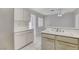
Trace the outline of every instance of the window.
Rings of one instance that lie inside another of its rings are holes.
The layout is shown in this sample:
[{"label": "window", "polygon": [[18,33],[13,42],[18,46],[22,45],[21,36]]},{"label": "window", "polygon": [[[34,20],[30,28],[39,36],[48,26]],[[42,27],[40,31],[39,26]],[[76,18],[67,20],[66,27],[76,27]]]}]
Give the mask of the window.
[{"label": "window", "polygon": [[32,14],[31,13],[29,25],[29,29],[34,29],[36,20],[36,16]]},{"label": "window", "polygon": [[43,18],[39,17],[38,18],[38,27],[42,27],[43,25]]}]

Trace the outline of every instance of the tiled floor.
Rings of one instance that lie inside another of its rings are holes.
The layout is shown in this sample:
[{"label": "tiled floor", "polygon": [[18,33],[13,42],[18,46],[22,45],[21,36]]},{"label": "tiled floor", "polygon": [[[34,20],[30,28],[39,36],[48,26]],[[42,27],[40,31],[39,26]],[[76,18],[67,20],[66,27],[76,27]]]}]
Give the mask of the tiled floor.
[{"label": "tiled floor", "polygon": [[32,43],[22,49],[23,50],[41,50],[41,37],[37,37],[37,39],[36,43]]}]

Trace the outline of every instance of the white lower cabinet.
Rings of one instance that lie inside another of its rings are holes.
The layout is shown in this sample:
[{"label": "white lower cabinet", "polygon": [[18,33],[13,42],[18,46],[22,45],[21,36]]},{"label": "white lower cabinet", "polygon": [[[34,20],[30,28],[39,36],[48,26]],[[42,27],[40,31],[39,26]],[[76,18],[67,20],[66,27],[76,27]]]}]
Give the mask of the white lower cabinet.
[{"label": "white lower cabinet", "polygon": [[56,50],[78,50],[78,45],[76,45],[72,44],[59,41],[56,41]]},{"label": "white lower cabinet", "polygon": [[33,31],[27,30],[25,31],[15,33],[14,40],[15,43],[14,44],[15,49],[19,49],[32,42],[34,38],[33,39],[34,35],[33,37]]},{"label": "white lower cabinet", "polygon": [[42,50],[54,50],[54,40],[53,39],[43,38],[42,39]]}]

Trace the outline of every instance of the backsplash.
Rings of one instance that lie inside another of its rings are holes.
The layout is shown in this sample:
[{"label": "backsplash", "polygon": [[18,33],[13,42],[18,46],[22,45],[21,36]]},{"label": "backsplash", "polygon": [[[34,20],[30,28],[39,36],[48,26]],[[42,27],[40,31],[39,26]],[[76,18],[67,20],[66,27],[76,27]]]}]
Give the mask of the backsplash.
[{"label": "backsplash", "polygon": [[20,20],[18,21],[17,19],[14,24],[15,27],[27,27],[28,28],[29,27],[29,23],[26,23],[26,21]]}]

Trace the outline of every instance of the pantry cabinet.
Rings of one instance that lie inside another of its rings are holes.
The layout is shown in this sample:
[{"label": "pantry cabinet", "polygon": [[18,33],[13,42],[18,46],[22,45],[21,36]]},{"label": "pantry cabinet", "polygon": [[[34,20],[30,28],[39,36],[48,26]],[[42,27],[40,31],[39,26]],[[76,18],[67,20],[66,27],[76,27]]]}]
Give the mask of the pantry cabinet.
[{"label": "pantry cabinet", "polygon": [[43,33],[42,34],[42,49],[45,50],[78,50],[79,48],[79,40],[75,38],[71,37],[69,37],[58,35],[54,35]]}]

